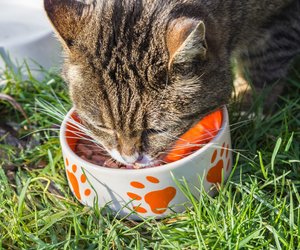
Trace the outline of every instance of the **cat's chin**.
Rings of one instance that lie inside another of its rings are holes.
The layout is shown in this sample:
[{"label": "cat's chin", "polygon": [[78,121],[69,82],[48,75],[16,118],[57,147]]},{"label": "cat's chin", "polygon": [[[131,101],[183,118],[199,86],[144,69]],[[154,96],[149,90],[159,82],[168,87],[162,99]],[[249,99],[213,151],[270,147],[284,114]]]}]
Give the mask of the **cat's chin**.
[{"label": "cat's chin", "polygon": [[143,155],[142,159],[141,159],[137,162],[132,165],[132,167],[137,169],[144,168],[154,167],[159,165],[159,164],[158,160],[155,160],[151,157],[147,155]]},{"label": "cat's chin", "polygon": [[159,165],[159,160],[154,159],[150,156],[146,154],[143,154],[142,158],[138,160],[138,161],[134,163],[126,162],[121,155],[116,149],[115,149],[108,151],[112,158],[116,160],[119,163],[128,167],[129,168],[139,169],[142,168],[147,168],[157,166]]},{"label": "cat's chin", "polygon": [[137,169],[147,168],[160,166],[161,165],[159,161],[150,161],[152,162],[141,164],[143,163],[135,163],[133,166],[132,164],[132,168]]}]

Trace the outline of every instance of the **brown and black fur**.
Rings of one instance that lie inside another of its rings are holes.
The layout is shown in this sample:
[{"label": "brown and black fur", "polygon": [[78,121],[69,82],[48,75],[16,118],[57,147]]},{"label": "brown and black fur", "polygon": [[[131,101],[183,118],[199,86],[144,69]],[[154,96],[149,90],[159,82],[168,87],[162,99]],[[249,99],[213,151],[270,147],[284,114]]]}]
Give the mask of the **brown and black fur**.
[{"label": "brown and black fur", "polygon": [[153,159],[163,151],[202,117],[207,113],[227,103],[230,97],[232,85],[231,60],[234,55],[257,86],[261,86],[268,82],[272,83],[285,75],[290,62],[300,49],[300,0],[213,0],[100,0],[87,2],[71,0],[44,0],[46,11],[64,46],[66,56],[63,74],[69,85],[70,94],[75,108],[95,138],[108,150],[117,149],[123,159],[136,153],[140,156],[145,153]]}]

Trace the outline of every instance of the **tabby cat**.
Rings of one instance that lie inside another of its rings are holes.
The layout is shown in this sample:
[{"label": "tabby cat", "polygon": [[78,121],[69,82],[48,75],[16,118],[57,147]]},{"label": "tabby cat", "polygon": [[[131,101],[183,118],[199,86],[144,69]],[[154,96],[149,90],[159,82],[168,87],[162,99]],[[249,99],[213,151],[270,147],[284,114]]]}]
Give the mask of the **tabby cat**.
[{"label": "tabby cat", "polygon": [[66,57],[62,74],[69,86],[70,95],[75,108],[94,139],[105,148],[114,159],[124,164],[150,164],[178,138],[206,114],[227,103],[232,91],[232,82],[231,61],[234,56],[256,85],[259,86],[276,81],[284,76],[292,59],[300,50],[300,0],[138,0],[104,0],[94,1],[56,0],[44,0],[45,9],[63,45]]}]

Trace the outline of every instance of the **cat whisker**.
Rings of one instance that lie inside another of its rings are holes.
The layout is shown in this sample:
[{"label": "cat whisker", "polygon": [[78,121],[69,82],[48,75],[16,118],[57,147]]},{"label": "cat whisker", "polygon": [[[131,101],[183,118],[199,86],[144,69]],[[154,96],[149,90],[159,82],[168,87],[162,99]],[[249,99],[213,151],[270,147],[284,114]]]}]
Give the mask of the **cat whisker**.
[{"label": "cat whisker", "polygon": [[72,118],[68,118],[67,120],[68,124],[69,125],[73,128],[78,130],[79,129],[82,131],[80,132],[89,133],[90,133],[88,129],[82,124],[76,121]]},{"label": "cat whisker", "polygon": [[51,89],[51,92],[60,105],[60,106],[63,110],[66,115],[68,111],[65,109],[65,107],[61,101],[59,97],[58,99],[58,97],[53,89]]},{"label": "cat whisker", "polygon": [[[244,121],[240,121],[236,123],[235,123],[229,125],[230,129],[230,131],[233,131],[245,125],[254,119],[252,119],[253,118]],[[183,139],[179,137],[170,135],[168,132],[164,132],[160,134],[160,135],[168,139],[176,140],[180,140],[180,141],[185,143],[189,143],[188,141]],[[206,137],[206,139],[213,139],[215,137],[212,133],[218,132],[219,130],[220,129],[217,129],[208,131],[211,135],[210,137]],[[240,125],[234,128],[230,128],[235,126],[238,125]]]},{"label": "cat whisker", "polygon": [[43,132],[58,132],[61,130],[58,128],[47,128],[43,129],[39,129],[32,131],[28,133],[27,133],[21,137],[19,138],[22,139],[23,139],[31,135]]},{"label": "cat whisker", "polygon": [[46,101],[37,100],[37,102],[40,107],[41,108],[36,108],[36,110],[42,112],[40,113],[46,114],[46,115],[51,117],[61,122],[64,118],[67,113],[68,112],[63,112],[53,105],[53,104],[45,102]]},{"label": "cat whisker", "polygon": [[[211,145],[212,148],[217,149],[221,149],[230,151],[236,154],[238,154],[242,157],[248,161],[253,162],[251,163],[255,163],[255,162],[244,154],[240,152],[247,152],[247,150],[235,149],[233,149],[229,148],[216,145]],[[189,153],[182,154],[178,154],[170,152],[169,152],[169,155],[174,156],[185,157],[189,155],[191,154]]]},{"label": "cat whisker", "polygon": [[56,115],[58,114],[54,114],[48,111],[42,110],[38,110],[39,112],[49,117],[50,117],[59,122],[62,122],[64,118],[65,117],[60,117]]},{"label": "cat whisker", "polygon": [[[92,142],[94,144],[93,147],[101,149],[102,152],[103,150],[106,151],[105,147],[104,146],[100,144],[96,141],[95,140],[84,137],[78,136],[79,137],[74,137],[68,136],[65,138],[73,139],[77,139],[79,140]],[[76,145],[80,145],[81,144],[77,142]],[[80,143],[84,145],[86,144]],[[89,146],[90,148],[90,145]]]}]

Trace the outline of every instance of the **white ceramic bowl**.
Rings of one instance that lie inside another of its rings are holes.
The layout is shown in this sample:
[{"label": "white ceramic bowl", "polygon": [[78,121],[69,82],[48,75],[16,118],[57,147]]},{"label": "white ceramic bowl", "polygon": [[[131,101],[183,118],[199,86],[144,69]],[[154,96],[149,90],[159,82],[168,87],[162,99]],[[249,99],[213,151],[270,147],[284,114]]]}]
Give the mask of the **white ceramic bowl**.
[{"label": "white ceramic bowl", "polygon": [[196,197],[199,197],[199,188],[203,185],[205,191],[209,192],[216,183],[220,183],[223,175],[225,181],[231,172],[232,164],[231,141],[229,127],[228,112],[224,106],[222,127],[216,137],[203,147],[192,154],[178,161],[157,167],[142,169],[112,169],[95,165],[82,159],[73,152],[72,149],[76,143],[76,138],[65,139],[71,135],[72,125],[70,125],[71,116],[74,112],[73,109],[67,114],[62,124],[60,134],[60,139],[69,185],[76,198],[84,205],[93,206],[96,201],[101,208],[107,204],[113,210],[119,213],[120,216],[128,216],[132,219],[138,220],[144,217],[154,216],[156,218],[162,218],[173,212],[182,212],[186,209],[182,204],[187,202],[188,200],[175,183],[174,179],[181,181],[185,179],[188,184],[191,191]]},{"label": "white ceramic bowl", "polygon": [[[42,0],[9,0],[0,0],[0,31],[0,56],[2,56],[4,60],[0,59],[0,68],[3,68],[7,64],[16,69],[23,64],[24,60],[27,62],[34,76],[41,78],[38,64],[43,66],[45,69],[58,68],[61,61],[61,48],[56,38],[54,37],[53,30],[44,10]],[[25,77],[27,73],[25,66],[22,72]]]}]

